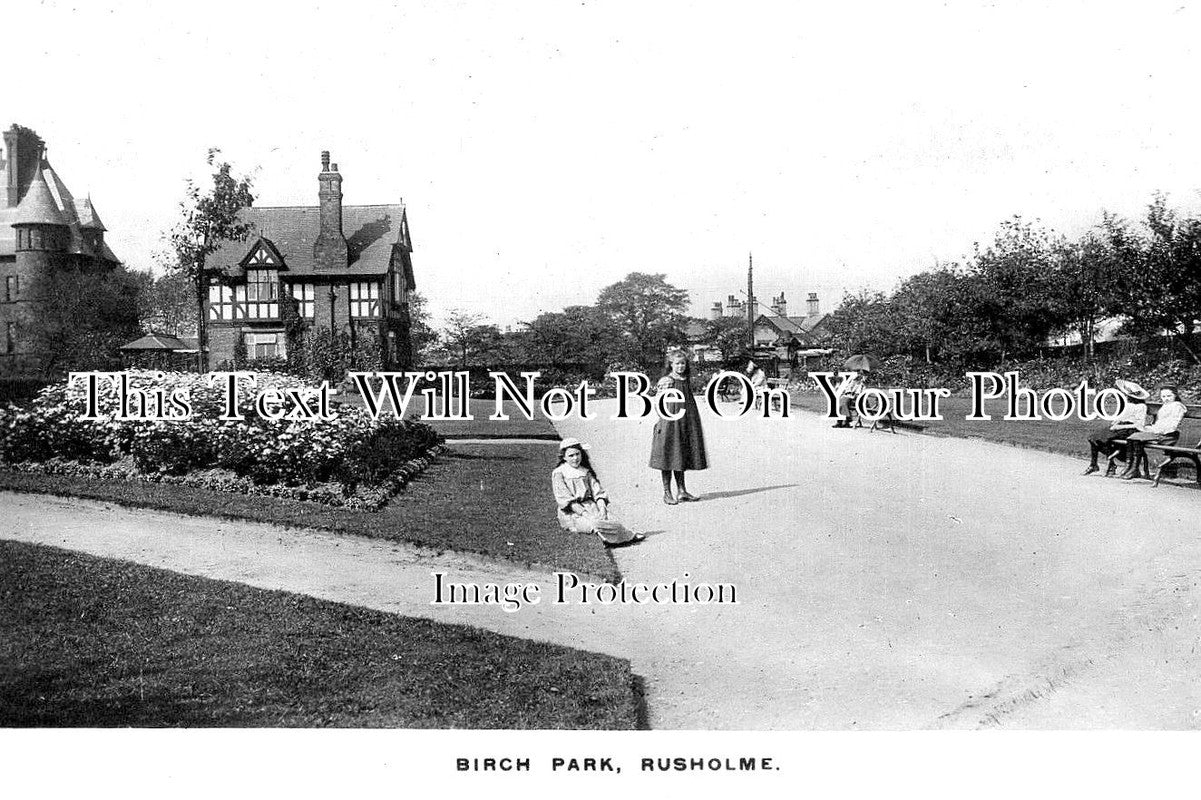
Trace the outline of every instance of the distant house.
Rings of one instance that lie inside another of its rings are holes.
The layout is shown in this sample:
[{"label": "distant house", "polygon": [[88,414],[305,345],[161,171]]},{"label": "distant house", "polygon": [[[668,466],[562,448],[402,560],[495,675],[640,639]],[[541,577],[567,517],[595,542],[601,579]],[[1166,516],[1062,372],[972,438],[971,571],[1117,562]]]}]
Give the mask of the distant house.
[{"label": "distant house", "polygon": [[106,229],[89,198],[77,201],[46,158],[44,141],[32,130],[15,124],[3,133],[4,151],[0,164],[4,185],[0,192],[0,375],[36,371],[44,353],[40,353],[33,333],[38,317],[46,312],[43,304],[50,301],[35,290],[39,280],[62,270],[112,270],[120,263],[104,239]]},{"label": "distant house", "polygon": [[821,313],[817,293],[808,293],[807,312],[804,316],[788,316],[784,294],[772,299],[771,313],[758,314],[752,327],[756,347],[775,347],[783,358],[789,347],[793,350],[818,347],[829,337],[830,333],[827,326],[830,315]]},{"label": "distant house", "polygon": [[241,215],[255,230],[247,241],[227,243],[207,261],[214,272],[204,310],[208,326],[209,363],[214,366],[234,360],[237,341],[242,341],[248,358],[287,357],[287,347],[280,298],[292,297],[299,317],[310,329],[346,333],[355,347],[375,351],[384,369],[402,369],[411,366],[409,301],[415,286],[411,257],[412,247],[404,204],[342,206],[342,176],[326,151],[322,153],[317,206],[247,208]]}]

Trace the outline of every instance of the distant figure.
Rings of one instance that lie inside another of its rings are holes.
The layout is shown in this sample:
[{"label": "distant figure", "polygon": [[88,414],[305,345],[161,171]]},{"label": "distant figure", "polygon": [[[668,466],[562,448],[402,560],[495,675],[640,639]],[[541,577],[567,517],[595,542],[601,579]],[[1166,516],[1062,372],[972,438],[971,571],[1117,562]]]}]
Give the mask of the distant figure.
[{"label": "distant figure", "polygon": [[1126,438],[1146,426],[1148,391],[1134,382],[1120,379],[1115,382],[1115,386],[1124,396],[1126,404],[1122,414],[1107,427],[1096,431],[1089,437],[1090,451],[1090,463],[1083,474],[1088,475],[1099,471],[1098,461],[1101,454],[1110,457],[1106,475],[1112,474],[1116,468],[1114,461],[1118,458],[1124,458],[1124,448],[1114,443]]},{"label": "distant figure", "polygon": [[1152,425],[1142,425],[1137,432],[1127,437],[1127,467],[1120,477],[1127,481],[1139,476],[1141,463],[1145,460],[1145,447],[1146,443],[1173,444],[1180,438],[1178,428],[1187,413],[1187,408],[1180,400],[1179,390],[1176,386],[1169,385],[1161,387],[1160,394],[1162,404]]},{"label": "distant figure", "polygon": [[[753,398],[754,407],[759,409],[762,405],[763,397],[763,392],[767,385],[767,376],[763,369],[759,367],[753,359],[749,359],[745,371],[750,381]],[[741,384],[743,390],[742,399],[742,403],[747,406],[746,388],[745,384]]]},{"label": "distant figure", "polygon": [[840,417],[832,427],[837,428],[851,428],[851,417],[855,410],[855,404],[858,396],[865,387],[866,381],[862,372],[851,371],[849,378],[842,384],[838,399],[838,412]]},{"label": "distant figure", "polygon": [[565,530],[580,533],[596,533],[608,547],[632,543],[644,539],[644,534],[632,532],[609,515],[609,500],[593,469],[583,445],[578,439],[566,438],[560,444],[560,464],[552,471],[551,478],[560,526]]},{"label": "distant figure", "polygon": [[[696,501],[696,497],[687,491],[685,483],[685,470],[702,470],[708,467],[706,450],[700,416],[690,382],[690,363],[684,351],[676,350],[668,353],[665,375],[658,381],[657,388],[659,393],[674,388],[683,394],[684,415],[678,420],[659,419],[654,429],[649,466],[661,472],[665,504],[675,505],[679,502]],[[671,481],[674,476],[678,494],[673,497]]]}]

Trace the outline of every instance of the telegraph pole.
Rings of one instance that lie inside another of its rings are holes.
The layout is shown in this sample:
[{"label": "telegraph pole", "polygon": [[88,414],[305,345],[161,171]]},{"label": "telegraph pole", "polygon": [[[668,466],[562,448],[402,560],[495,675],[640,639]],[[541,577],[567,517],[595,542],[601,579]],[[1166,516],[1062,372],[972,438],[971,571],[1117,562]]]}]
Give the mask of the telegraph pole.
[{"label": "telegraph pole", "polygon": [[753,253],[748,253],[747,295],[748,341],[749,339],[748,349],[753,351],[754,347],[754,335],[753,331],[754,319],[755,298],[753,290]]}]

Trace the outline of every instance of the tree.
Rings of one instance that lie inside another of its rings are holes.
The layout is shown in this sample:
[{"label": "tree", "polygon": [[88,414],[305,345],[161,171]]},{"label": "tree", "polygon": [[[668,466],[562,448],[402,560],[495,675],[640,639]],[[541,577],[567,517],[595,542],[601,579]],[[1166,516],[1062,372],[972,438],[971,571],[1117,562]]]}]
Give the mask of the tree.
[{"label": "tree", "polygon": [[139,271],[129,273],[139,286],[139,318],[143,332],[162,332],[175,336],[192,336],[196,330],[197,308],[194,299],[194,288],[188,276],[178,272],[155,276],[148,272]]},{"label": "tree", "polygon": [[840,305],[831,315],[827,324],[832,336],[832,343],[836,349],[848,353],[869,353],[882,358],[897,352],[897,325],[887,298],[883,293],[864,290],[856,294],[845,294]]},{"label": "tree", "polygon": [[409,332],[413,363],[417,365],[424,364],[431,355],[431,351],[437,342],[437,334],[431,326],[427,302],[423,295],[413,292],[409,300],[409,311],[410,325]]},{"label": "tree", "polygon": [[208,151],[206,163],[214,169],[211,188],[204,192],[189,179],[185,198],[180,205],[182,219],[169,234],[171,256],[170,271],[186,276],[194,290],[197,313],[198,367],[202,373],[206,370],[207,329],[204,311],[204,305],[210,274],[206,261],[225,241],[245,241],[252,227],[240,217],[242,210],[253,204],[250,177],[235,177],[228,162],[218,160],[220,150],[213,148]]},{"label": "tree", "polygon": [[596,305],[622,333],[626,346],[627,355],[644,365],[660,361],[669,346],[683,343],[684,337],[681,329],[686,320],[685,313],[688,303],[688,292],[667,283],[665,274],[651,274],[632,272],[624,279],[603,289],[598,298]]},{"label": "tree", "polygon": [[1146,233],[1141,235],[1130,230],[1129,226],[1117,218],[1105,218],[1105,232],[1118,264],[1121,288],[1117,302],[1118,310],[1130,316],[1132,329],[1137,333],[1156,334],[1166,330],[1186,350],[1194,362],[1201,361],[1189,341],[1201,311],[1201,219],[1181,219],[1169,208],[1163,195],[1157,195],[1149,207],[1143,223]]},{"label": "tree", "polygon": [[39,366],[43,375],[50,376],[72,371],[110,369],[118,362],[120,347],[139,335],[138,312],[139,280],[120,266],[106,270],[69,268],[56,269],[40,274],[33,282],[30,290],[38,312],[18,323],[39,356]]},{"label": "tree", "polygon": [[591,364],[603,366],[610,362],[613,353],[623,348],[622,337],[609,316],[595,306],[568,306],[561,312],[547,312],[526,323],[520,337],[521,360],[528,363],[552,367],[562,364]]},{"label": "tree", "polygon": [[746,344],[749,339],[749,323],[745,316],[741,315],[733,317],[722,317],[705,321],[705,332],[700,343],[714,347],[721,352],[723,359],[730,360],[746,348]]},{"label": "tree", "polygon": [[977,248],[972,271],[976,318],[982,325],[980,332],[1003,362],[1009,354],[1029,351],[1043,345],[1052,331],[1064,323],[1054,316],[1054,253],[1059,241],[1048,230],[1015,217],[1003,223],[993,243],[986,249]]},{"label": "tree", "polygon": [[1055,308],[1053,316],[1078,333],[1082,344],[1082,355],[1085,360],[1092,360],[1097,326],[1102,318],[1112,313],[1117,307],[1121,280],[1120,265],[1115,252],[1102,231],[1090,231],[1076,241],[1061,240],[1055,247],[1050,299]]}]

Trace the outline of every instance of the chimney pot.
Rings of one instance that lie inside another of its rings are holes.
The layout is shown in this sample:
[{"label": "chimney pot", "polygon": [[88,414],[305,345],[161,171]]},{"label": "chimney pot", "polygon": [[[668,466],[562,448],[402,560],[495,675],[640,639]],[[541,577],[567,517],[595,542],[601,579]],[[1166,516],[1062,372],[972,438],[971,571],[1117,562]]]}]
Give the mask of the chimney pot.
[{"label": "chimney pot", "polygon": [[321,151],[321,158],[322,168],[324,172],[328,172],[330,167],[330,151]]},{"label": "chimney pot", "polygon": [[330,170],[328,171],[334,172],[338,172],[338,164],[334,163],[330,165]]}]

